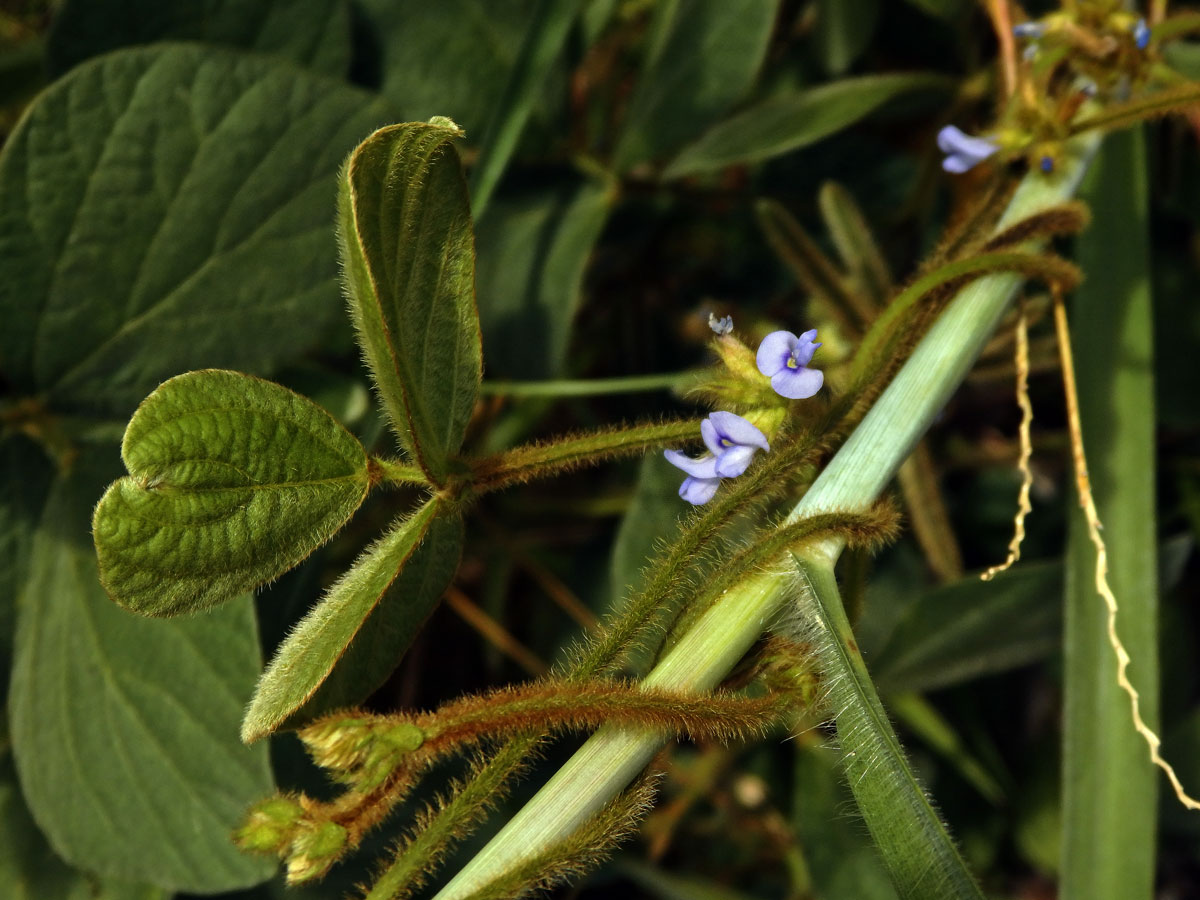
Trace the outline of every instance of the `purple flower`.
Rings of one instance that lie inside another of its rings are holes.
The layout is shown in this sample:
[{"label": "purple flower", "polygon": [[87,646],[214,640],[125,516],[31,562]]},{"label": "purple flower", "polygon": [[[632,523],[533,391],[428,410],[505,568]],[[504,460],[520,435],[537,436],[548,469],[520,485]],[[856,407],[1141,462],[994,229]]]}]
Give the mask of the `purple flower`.
[{"label": "purple flower", "polygon": [[667,450],[663,452],[668,462],[687,473],[687,477],[683,481],[679,490],[679,496],[693,505],[702,505],[712,500],[721,479],[715,472],[716,459],[711,457],[695,460],[675,450]]},{"label": "purple flower", "polygon": [[947,155],[942,164],[945,171],[953,173],[961,173],[965,172],[993,154],[999,149],[997,144],[990,139],[967,135],[955,126],[949,125],[939,131],[937,142],[940,150]]},{"label": "purple flower", "polygon": [[769,451],[769,445],[764,433],[747,420],[730,412],[717,411],[701,422],[702,437],[711,454],[699,459],[693,459],[675,450],[664,450],[664,456],[671,464],[688,474],[679,490],[679,496],[694,505],[702,505],[711,500],[722,478],[735,477],[744,472],[758,449]]},{"label": "purple flower", "polygon": [[814,341],[818,330],[812,329],[798,336],[788,331],[776,331],[766,336],[758,348],[756,359],[758,371],[771,379],[772,388],[783,397],[790,399],[803,399],[815,395],[821,388],[824,376],[822,371],[806,368],[820,344]]},{"label": "purple flower", "polygon": [[1136,47],[1140,50],[1145,50],[1149,44],[1151,37],[1151,31],[1143,17],[1135,25],[1132,30]]},{"label": "purple flower", "polygon": [[1036,39],[1042,37],[1045,32],[1045,25],[1038,22],[1023,22],[1013,26],[1012,31],[1015,37],[1022,39]]}]

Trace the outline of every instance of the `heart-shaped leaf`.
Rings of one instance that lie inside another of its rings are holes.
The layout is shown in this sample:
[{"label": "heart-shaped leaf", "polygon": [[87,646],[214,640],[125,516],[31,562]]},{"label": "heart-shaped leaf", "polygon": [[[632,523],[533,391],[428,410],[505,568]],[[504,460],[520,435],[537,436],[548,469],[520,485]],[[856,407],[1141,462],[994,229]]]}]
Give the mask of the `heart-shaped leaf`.
[{"label": "heart-shaped leaf", "polygon": [[482,374],[482,351],[474,283],[475,250],[466,186],[452,141],[462,133],[445,119],[431,124],[411,123],[381,128],[365,140],[351,155],[343,173],[339,195],[340,236],[343,266],[349,289],[351,313],[383,403],[401,443],[433,483],[444,483],[449,455],[459,450],[476,398]]},{"label": "heart-shaped leaf", "polygon": [[[428,578],[431,559],[418,560],[426,546],[425,541],[439,511],[438,500],[431,500],[410,516],[401,519],[346,572],[286,638],[260,680],[242,725],[242,739],[249,742],[267,735],[315,694],[382,601],[413,610],[414,623],[400,647],[383,648],[390,669],[445,587],[445,581],[435,584]],[[439,546],[430,548],[438,555],[445,556],[445,535],[437,535]],[[454,546],[453,558],[457,562],[458,546]],[[411,567],[413,577],[404,579]],[[418,589],[415,597],[409,592]]]},{"label": "heart-shaped leaf", "polygon": [[368,458],[357,440],[320,407],[281,386],[239,373],[207,369],[172,378],[150,394],[134,414],[125,433],[121,452],[130,475],[112,484],[95,509],[93,528],[102,582],[114,600],[131,610],[150,615],[169,615],[206,608],[258,586],[293,567],[340,528],[364,500],[369,484]]}]

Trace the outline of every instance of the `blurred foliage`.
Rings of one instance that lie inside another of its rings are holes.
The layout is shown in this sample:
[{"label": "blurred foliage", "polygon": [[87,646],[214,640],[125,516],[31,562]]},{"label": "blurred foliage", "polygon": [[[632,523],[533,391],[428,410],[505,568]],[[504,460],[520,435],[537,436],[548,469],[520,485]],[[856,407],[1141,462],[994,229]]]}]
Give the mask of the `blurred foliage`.
[{"label": "blurred foliage", "polygon": [[[221,846],[240,809],[269,788],[264,753],[238,744],[235,713],[249,696],[250,673],[398,508],[396,495],[372,497],[343,534],[257,597],[261,646],[250,646],[246,606],[177,627],[169,640],[109,605],[99,610],[85,520],[114,463],[123,418],[159,380],[190,368],[237,365],[315,396],[374,453],[394,449],[346,327],[335,277],[335,174],[344,155],[376,125],[446,115],[465,129],[467,163],[491,152],[481,141],[513,121],[519,137],[476,229],[485,379],[602,378],[676,372],[706,363],[707,314],[730,314],[745,335],[820,325],[832,357],[839,329],[762,232],[756,205],[768,200],[787,211],[829,258],[843,251],[819,204],[822,186],[835,181],[862,213],[886,267],[901,285],[983,179],[942,177],[934,136],[950,120],[966,129],[987,119],[997,41],[981,5],[958,0],[754,0],[587,0],[547,60],[534,0],[61,1],[25,0],[0,9],[0,414],[0,679],[7,681],[16,619],[28,635],[9,697],[0,782],[0,880],[17,898],[161,898],[183,890],[242,900],[338,897],[369,876],[369,847],[315,886],[286,890],[268,871]],[[1016,407],[1005,340],[951,402],[923,444],[967,574],[951,582],[911,534],[873,560],[847,554],[841,574],[861,645],[916,763],[992,897],[1053,897],[1060,818],[1061,606],[1070,477],[1060,382],[1045,320],[1034,324],[1034,511],[1021,564],[990,585],[975,573],[1003,557],[1016,501]],[[660,460],[650,458],[486,496],[468,530],[454,587],[484,618],[441,604],[369,706],[424,708],[525,675],[486,620],[538,662],[559,659],[581,626],[615,607],[682,510]],[[681,745],[659,760],[666,773],[656,811],[615,860],[560,896],[650,898],[889,898],[894,895],[818,728],[758,746]],[[1200,785],[1200,670],[1197,666],[1200,514],[1200,161],[1196,115],[1147,127],[1158,513],[1164,734],[1187,784]],[[544,398],[505,397],[502,391],[482,398],[467,429],[467,447],[481,450],[607,422],[698,412],[692,402],[663,392]],[[1199,820],[1163,802],[1156,867],[1161,896],[1200,897]],[[271,761],[280,788],[320,792],[319,777],[284,736],[273,741]],[[129,703],[159,682],[173,685],[154,721],[142,721]],[[375,847],[397,835],[426,796],[417,794],[389,820]],[[1168,62],[1196,75],[1200,46],[1181,44]],[[12,767],[12,741],[42,748],[36,766]],[[528,784],[539,784],[562,759],[557,748],[535,763]],[[89,798],[106,794],[130,819],[104,818]],[[199,137],[219,128],[237,139],[219,154]],[[497,807],[504,816],[528,794],[524,787]],[[71,461],[94,455],[103,477]]]}]

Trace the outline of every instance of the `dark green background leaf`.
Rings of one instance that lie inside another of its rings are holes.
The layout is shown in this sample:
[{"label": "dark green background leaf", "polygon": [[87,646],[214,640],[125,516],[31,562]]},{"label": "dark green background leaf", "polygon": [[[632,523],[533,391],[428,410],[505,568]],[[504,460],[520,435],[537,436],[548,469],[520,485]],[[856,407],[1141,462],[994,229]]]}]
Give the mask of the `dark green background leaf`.
[{"label": "dark green background leaf", "polygon": [[[955,583],[925,593],[908,604],[883,643],[863,644],[872,672],[881,689],[888,691],[922,691],[946,686],[1035,661],[1053,653],[1060,643],[1062,614],[1059,602],[1063,576],[1061,562],[1024,563],[986,583],[971,575]],[[870,605],[887,602],[890,598],[876,597]]]},{"label": "dark green background leaf", "polygon": [[779,0],[667,0],[658,4],[642,70],[614,156],[614,167],[622,172],[639,163],[661,157],[677,149],[745,97],[757,78],[777,14]]},{"label": "dark green background leaf", "polygon": [[475,302],[474,239],[464,177],[452,141],[460,134],[443,119],[439,124],[409,123],[378,130],[357,147],[346,164],[339,195],[339,236],[351,310],[375,383],[401,444],[436,485],[446,476],[448,457],[459,449],[475,402],[483,367],[479,320]]},{"label": "dark green background leaf", "polygon": [[73,864],[104,876],[152,883],[174,890],[213,892],[253,884],[266,878],[275,866],[239,853],[228,838],[248,804],[274,789],[265,748],[245,748],[237,739],[238,722],[261,663],[253,612],[248,598],[199,618],[158,621],[133,616],[111,603],[100,586],[87,523],[94,497],[112,473],[111,465],[81,462],[73,477],[55,484],[34,543],[29,576],[20,597],[15,666],[10,694],[12,740],[22,788],[35,818],[58,854]]},{"label": "dark green background leaf", "polygon": [[111,485],[94,511],[93,528],[102,581],[114,600],[134,611],[150,615],[171,615],[210,607],[256,587],[290,569],[336,532],[365,500],[369,479],[367,455],[357,440],[320,407],[278,385],[235,372],[204,370],[175,377],[161,385],[139,406],[126,431],[121,452],[130,474]]},{"label": "dark green background leaf", "polygon": [[570,372],[565,364],[574,316],[580,304],[585,270],[593,248],[605,224],[614,199],[611,191],[601,184],[585,184],[497,197],[477,231],[478,255],[479,309],[490,378],[547,379]]},{"label": "dark green background leaf", "polygon": [[410,119],[427,119],[435,115],[449,116],[465,130],[469,139],[480,140],[509,83],[509,76],[517,60],[539,0],[440,0],[436,3],[397,2],[393,0],[357,0],[372,41],[378,46],[381,89]]},{"label": "dark green background leaf", "polygon": [[350,16],[348,0],[172,0],[121,0],[120,4],[83,0],[63,0],[47,40],[47,55],[50,72],[57,76],[86,59],[127,46],[159,41],[192,40],[227,45],[281,56],[325,74],[344,76],[350,61]]},{"label": "dark green background leaf", "polygon": [[10,757],[5,754],[0,764],[0,880],[6,900],[166,900],[167,892],[153,886],[110,880],[102,882],[92,876],[72,868],[56,857],[34,823],[21,795]]},{"label": "dark green background leaf", "polygon": [[335,173],[346,151],[389,115],[385,103],[365,93],[276,62],[209,47],[160,45],[150,49],[120,51],[79,66],[41,95],[0,153],[0,345],[0,369],[20,393],[48,393],[53,406],[125,415],[159,382],[178,372],[207,365],[262,372],[314,345],[342,316],[330,223]]},{"label": "dark green background leaf", "polygon": [[793,93],[776,95],[753,105],[716,125],[701,138],[684,149],[667,167],[664,177],[673,178],[716,170],[732,164],[756,162],[812,144],[854,123],[875,111],[895,97],[908,92],[924,90],[950,90],[954,82],[943,76],[917,73],[906,73],[850,78]]},{"label": "dark green background leaf", "polygon": [[0,690],[5,690],[11,663],[11,649],[15,618],[15,597],[26,576],[34,532],[54,474],[52,464],[39,447],[23,435],[15,434],[0,440]]}]

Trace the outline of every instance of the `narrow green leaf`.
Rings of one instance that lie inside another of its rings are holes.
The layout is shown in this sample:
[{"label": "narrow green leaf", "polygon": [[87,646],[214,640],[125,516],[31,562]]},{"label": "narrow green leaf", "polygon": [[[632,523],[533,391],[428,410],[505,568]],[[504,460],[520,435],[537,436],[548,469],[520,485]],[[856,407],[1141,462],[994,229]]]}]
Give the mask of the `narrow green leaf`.
[{"label": "narrow green leaf", "polygon": [[491,120],[484,134],[480,156],[472,173],[470,190],[473,216],[477,220],[481,217],[525,127],[550,69],[561,53],[571,25],[578,14],[581,0],[541,0],[529,19],[530,24],[503,95],[496,106]]},{"label": "narrow green leaf", "polygon": [[890,269],[873,235],[866,218],[848,190],[837,182],[827,181],[821,187],[818,198],[821,212],[829,233],[847,270],[855,282],[860,303],[859,308],[865,312],[867,321],[889,300],[893,287]]},{"label": "narrow green leaf", "polygon": [[350,63],[350,17],[348,0],[257,0],[252,4],[241,0],[174,0],[166,4],[153,0],[121,0],[120,5],[94,0],[66,0],[58,7],[47,41],[47,62],[52,75],[58,76],[86,59],[129,46],[172,40],[192,40],[275,54],[325,74],[343,77]]},{"label": "narrow green leaf", "polygon": [[357,440],[320,407],[280,386],[235,372],[207,370],[178,376],[158,387],[136,411],[125,433],[121,452],[130,474],[111,485],[95,509],[93,527],[102,580],[113,600],[134,611],[148,615],[170,615],[207,608],[254,588],[292,568],[340,528],[365,499],[369,480],[367,455]]},{"label": "narrow green leaf", "polygon": [[850,78],[795,93],[775,96],[753,105],[720,123],[682,151],[667,167],[663,177],[674,178],[717,170],[729,165],[758,162],[811,144],[855,123],[902,94],[919,91],[950,91],[955,83],[944,76],[920,73],[907,73]]},{"label": "narrow green leaf", "polygon": [[263,57],[197,45],[160,45],[120,51],[80,64],[37,98],[0,153],[0,368],[15,393],[47,395],[52,408],[126,417],[156,384],[184,370],[213,366],[267,374],[282,360],[295,358],[340,326],[336,256],[330,229],[330,201],[339,164],[357,139],[393,115],[377,96]]},{"label": "narrow green leaf", "polygon": [[633,498],[617,532],[610,561],[610,573],[613,609],[619,609],[627,595],[641,586],[645,580],[644,569],[657,545],[675,536],[679,527],[679,520],[686,510],[679,503],[680,471],[667,462],[660,453],[649,453],[641,463]]},{"label": "narrow green leaf", "polygon": [[266,748],[246,749],[237,741],[237,725],[260,664],[257,631],[249,597],[204,617],[157,621],[129,615],[107,599],[99,582],[87,524],[94,495],[111,474],[111,463],[93,464],[94,456],[81,459],[73,475],[54,486],[35,538],[29,576],[20,595],[15,664],[9,702],[13,746],[21,785],[34,817],[58,855],[74,865],[105,877],[148,882],[176,891],[215,892],[251,885],[268,877],[274,866],[236,851],[228,837],[249,804],[273,789]]},{"label": "narrow green leaf", "polygon": [[820,900],[896,900],[897,896],[877,851],[864,832],[861,818],[851,812],[853,799],[838,770],[838,752],[831,747],[807,745],[798,739],[794,768],[792,825],[803,850],[812,883],[812,895]]},{"label": "narrow green leaf", "polygon": [[465,181],[452,141],[462,133],[444,119],[439,124],[411,123],[383,128],[371,135],[351,154],[342,174],[339,198],[341,254],[350,297],[350,309],[382,400],[401,443],[434,484],[442,484],[448,471],[448,457],[459,449],[477,396],[482,370],[481,336],[475,303],[474,242]]},{"label": "narrow green leaf", "polygon": [[[1056,598],[1061,596],[1063,572],[1060,562],[1023,564],[986,583],[972,575],[952,584],[924,593],[907,606],[883,644],[867,647],[878,686],[890,692],[933,690],[1030,663],[1053,653],[1059,645],[1061,630],[1061,610]],[[881,603],[890,603],[893,598],[877,597],[868,606],[868,614]]]},{"label": "narrow green leaf", "polygon": [[827,684],[832,708],[836,710],[836,725],[847,781],[899,895],[907,900],[959,900],[984,897],[908,762],[880,701],[845,616],[831,565],[796,560],[807,606],[815,620],[815,652]]},{"label": "narrow green leaf", "polygon": [[658,3],[646,57],[613,160],[616,171],[626,171],[637,164],[670,154],[742,100],[752,88],[762,63],[778,11],[779,0],[744,0],[735,4],[720,0],[668,0]]},{"label": "narrow green leaf", "polygon": [[564,374],[573,321],[580,304],[586,266],[612,206],[614,195],[607,185],[595,183],[571,184],[562,189],[540,190],[519,196],[499,195],[478,230],[479,313],[488,354],[488,377],[542,379]]},{"label": "narrow green leaf", "polygon": [[817,0],[817,23],[811,47],[826,72],[832,75],[841,75],[852,65],[870,43],[880,16],[880,0]]},{"label": "narrow green leaf", "polygon": [[[1071,341],[1076,363],[1080,411],[1093,491],[1107,547],[1110,583],[1120,606],[1116,628],[1133,661],[1128,675],[1141,696],[1141,714],[1152,728],[1158,725],[1158,690],[1154,395],[1147,167],[1144,133],[1139,129],[1109,136],[1081,192],[1094,211],[1094,224],[1076,240],[1078,260],[1090,275],[1074,296]],[[1066,594],[1063,795],[1064,831],[1061,895],[1065,900],[1136,900],[1153,896],[1158,775],[1149,762],[1147,745],[1133,729],[1128,698],[1116,683],[1116,662],[1106,634],[1106,609],[1094,586],[1095,554],[1077,509],[1070,520]]]},{"label": "narrow green leaf", "polygon": [[[342,683],[336,692],[328,691],[319,711],[309,709],[313,714],[346,704],[345,693],[353,691],[359,701],[385,678],[439,598],[448,578],[445,560],[450,555],[457,564],[458,544],[448,553],[444,534],[436,541],[424,543],[440,510],[438,500],[430,500],[415,513],[398,520],[384,537],[369,548],[312,609],[282,643],[261,678],[241,726],[242,739],[249,743],[267,735],[315,696],[336,666],[349,661],[352,676],[362,676],[362,666],[370,666],[376,676],[368,683]],[[374,615],[385,605],[400,615]],[[349,652],[357,656],[353,661],[344,658]],[[421,554],[427,546],[433,552]]]},{"label": "narrow green leaf", "polygon": [[895,694],[889,698],[889,706],[893,714],[928,747],[937,753],[956,769],[961,776],[992,804],[998,806],[1004,801],[1004,791],[998,781],[971,752],[951,722],[932,704],[918,693]]},{"label": "narrow green leaf", "polygon": [[380,602],[372,609],[332,670],[310,698],[283,722],[284,727],[296,726],[338,709],[360,705],[386,681],[401,661],[427,619],[436,608],[458,567],[464,540],[464,522],[459,516],[443,515],[432,520],[424,539],[408,560]]}]

